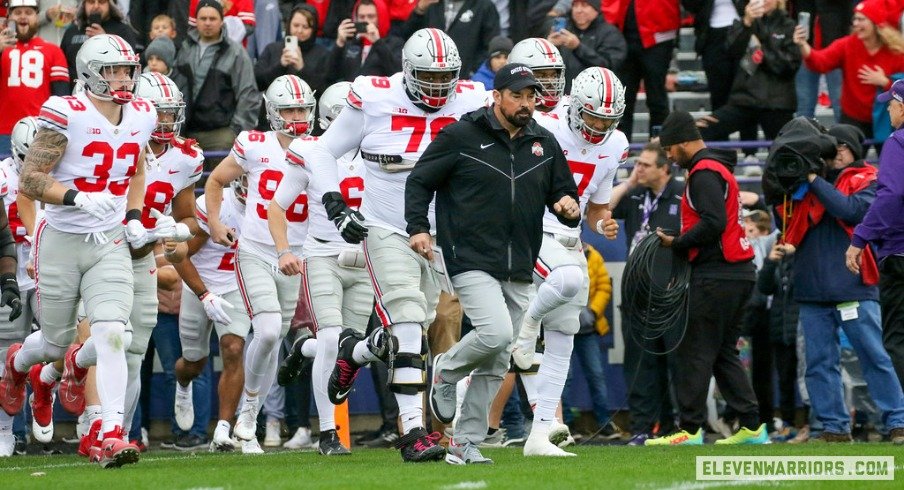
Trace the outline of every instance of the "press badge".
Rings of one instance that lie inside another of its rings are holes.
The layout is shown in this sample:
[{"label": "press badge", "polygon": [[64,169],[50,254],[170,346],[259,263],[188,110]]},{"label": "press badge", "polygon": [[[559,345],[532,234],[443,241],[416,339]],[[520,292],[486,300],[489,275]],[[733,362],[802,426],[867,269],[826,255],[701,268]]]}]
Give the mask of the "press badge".
[{"label": "press badge", "polygon": [[849,302],[838,304],[836,307],[840,314],[842,321],[847,321],[854,320],[858,318],[858,314],[859,302],[855,301],[853,302]]}]

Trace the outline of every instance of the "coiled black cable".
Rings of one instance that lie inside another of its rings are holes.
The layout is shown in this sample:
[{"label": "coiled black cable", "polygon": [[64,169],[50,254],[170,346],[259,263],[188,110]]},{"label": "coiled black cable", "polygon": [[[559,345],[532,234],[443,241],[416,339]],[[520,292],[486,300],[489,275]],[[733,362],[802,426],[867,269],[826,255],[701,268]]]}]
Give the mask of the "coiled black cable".
[{"label": "coiled black cable", "polygon": [[[636,244],[627,261],[623,276],[622,287],[622,310],[627,321],[624,327],[625,336],[636,342],[648,352],[659,355],[665,354],[675,349],[684,335],[688,314],[688,293],[690,278],[690,265],[684,257],[674,253],[671,249],[662,247],[659,238],[655,233],[651,233]],[[665,352],[653,352],[647,349],[650,341],[664,337],[670,341],[664,343],[667,347]],[[678,339],[677,343],[670,339]]]}]

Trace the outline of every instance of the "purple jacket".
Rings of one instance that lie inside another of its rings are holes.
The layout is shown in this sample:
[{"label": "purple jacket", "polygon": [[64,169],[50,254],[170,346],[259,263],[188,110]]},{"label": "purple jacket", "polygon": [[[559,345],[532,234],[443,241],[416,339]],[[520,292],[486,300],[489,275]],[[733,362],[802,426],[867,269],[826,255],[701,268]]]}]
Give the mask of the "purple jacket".
[{"label": "purple jacket", "polygon": [[869,242],[876,246],[879,261],[890,255],[904,254],[904,128],[895,131],[884,144],[880,156],[876,197],[863,220],[854,230],[851,244],[863,249]]}]

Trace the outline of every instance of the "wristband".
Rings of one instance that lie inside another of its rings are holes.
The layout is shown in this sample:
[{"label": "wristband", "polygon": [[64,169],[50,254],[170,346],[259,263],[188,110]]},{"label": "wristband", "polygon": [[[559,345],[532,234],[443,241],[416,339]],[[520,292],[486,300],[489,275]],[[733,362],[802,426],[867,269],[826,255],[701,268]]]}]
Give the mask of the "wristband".
[{"label": "wristband", "polygon": [[141,216],[142,214],[141,210],[137,209],[131,209],[126,212],[125,219],[126,217],[126,222],[133,220],[141,220]]},{"label": "wristband", "polygon": [[68,189],[65,193],[63,197],[63,204],[69,206],[75,206],[75,198],[79,191],[72,189]]},{"label": "wristband", "polygon": [[292,253],[291,249],[284,249],[280,251],[277,251],[277,258],[280,259],[281,259],[282,256],[287,254]]},{"label": "wristband", "polygon": [[597,233],[603,235],[604,233],[604,229],[603,227],[604,221],[603,219],[599,219],[596,224],[596,229]]},{"label": "wristband", "polygon": [[209,294],[209,292],[206,288],[202,293],[197,295],[198,299],[202,301],[203,301],[205,297]]}]

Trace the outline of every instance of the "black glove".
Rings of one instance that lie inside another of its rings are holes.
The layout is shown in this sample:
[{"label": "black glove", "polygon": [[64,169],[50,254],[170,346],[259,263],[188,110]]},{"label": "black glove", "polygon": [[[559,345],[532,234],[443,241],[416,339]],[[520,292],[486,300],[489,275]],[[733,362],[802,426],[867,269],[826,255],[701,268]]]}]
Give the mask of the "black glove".
[{"label": "black glove", "polygon": [[323,195],[322,202],[327,213],[327,217],[333,222],[346,242],[353,244],[358,244],[367,236],[368,230],[363,223],[364,217],[357,211],[351,209],[345,202],[341,194],[337,192],[328,192]]},{"label": "black glove", "polygon": [[20,298],[20,293],[17,281],[14,274],[5,274],[0,277],[0,291],[2,291],[2,295],[0,295],[0,304],[10,307],[11,311],[9,317],[9,321],[13,321],[21,315],[22,311],[22,306]]}]

